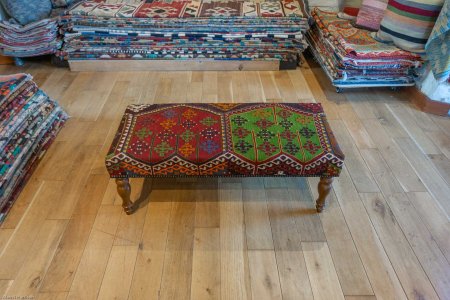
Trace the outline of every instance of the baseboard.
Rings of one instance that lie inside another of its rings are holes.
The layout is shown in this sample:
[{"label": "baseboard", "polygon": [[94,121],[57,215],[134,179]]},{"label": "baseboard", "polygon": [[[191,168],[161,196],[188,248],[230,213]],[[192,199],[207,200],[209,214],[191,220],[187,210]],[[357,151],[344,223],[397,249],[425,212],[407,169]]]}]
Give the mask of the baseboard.
[{"label": "baseboard", "polygon": [[280,61],[250,61],[228,60],[219,61],[203,60],[119,60],[69,60],[69,64],[71,71],[156,71],[276,71],[280,70]]},{"label": "baseboard", "polygon": [[415,88],[411,88],[413,94],[412,101],[419,109],[425,112],[437,115],[444,116],[448,116],[450,109],[450,103],[446,103],[433,100],[428,97],[417,89],[417,87],[413,87]]}]

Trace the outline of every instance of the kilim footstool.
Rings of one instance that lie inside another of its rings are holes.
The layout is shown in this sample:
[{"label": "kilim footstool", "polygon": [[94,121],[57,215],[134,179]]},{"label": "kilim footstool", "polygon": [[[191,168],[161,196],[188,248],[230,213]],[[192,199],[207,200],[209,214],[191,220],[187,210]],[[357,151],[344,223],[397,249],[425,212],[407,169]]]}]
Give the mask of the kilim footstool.
[{"label": "kilim footstool", "polygon": [[340,149],[328,124],[321,105],[316,103],[266,103],[238,104],[212,103],[210,104],[170,104],[132,105],[127,108],[106,159],[106,166],[111,178],[116,179],[118,193],[123,200],[123,208],[127,214],[131,214],[135,209],[130,198],[131,189],[128,178],[133,177],[179,177],[288,176],[321,177],[318,187],[319,196],[316,202],[316,208],[318,212],[322,211],[334,177],[339,176],[343,163],[344,156]]}]

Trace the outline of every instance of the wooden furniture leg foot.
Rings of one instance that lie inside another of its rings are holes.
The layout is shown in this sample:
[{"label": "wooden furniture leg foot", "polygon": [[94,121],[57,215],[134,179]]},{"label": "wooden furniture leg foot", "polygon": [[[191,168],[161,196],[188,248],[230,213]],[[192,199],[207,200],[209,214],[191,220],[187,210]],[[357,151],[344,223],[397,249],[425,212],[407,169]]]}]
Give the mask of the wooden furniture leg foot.
[{"label": "wooden furniture leg foot", "polygon": [[128,178],[117,178],[116,181],[117,187],[117,191],[123,201],[122,206],[126,214],[130,215],[134,212],[135,208],[132,201],[130,199],[131,191],[131,187]]},{"label": "wooden furniture leg foot", "polygon": [[331,178],[321,177],[320,181],[318,185],[318,190],[319,196],[317,200],[316,201],[316,209],[318,213],[322,212],[325,205],[326,198],[328,195],[332,187],[333,178]]}]

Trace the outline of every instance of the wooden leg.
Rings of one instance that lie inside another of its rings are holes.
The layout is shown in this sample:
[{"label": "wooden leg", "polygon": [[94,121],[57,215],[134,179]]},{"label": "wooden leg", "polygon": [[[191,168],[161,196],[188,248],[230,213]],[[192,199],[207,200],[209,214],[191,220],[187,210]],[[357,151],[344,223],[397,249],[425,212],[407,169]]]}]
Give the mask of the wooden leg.
[{"label": "wooden leg", "polygon": [[331,178],[321,177],[320,181],[318,185],[318,190],[319,196],[317,200],[316,201],[316,209],[318,213],[322,212],[325,205],[326,198],[328,195],[332,187],[333,178]]},{"label": "wooden leg", "polygon": [[130,200],[131,188],[128,178],[117,178],[116,181],[118,194],[120,195],[123,201],[122,206],[125,212],[125,213],[129,215],[133,213],[135,209],[132,201]]}]

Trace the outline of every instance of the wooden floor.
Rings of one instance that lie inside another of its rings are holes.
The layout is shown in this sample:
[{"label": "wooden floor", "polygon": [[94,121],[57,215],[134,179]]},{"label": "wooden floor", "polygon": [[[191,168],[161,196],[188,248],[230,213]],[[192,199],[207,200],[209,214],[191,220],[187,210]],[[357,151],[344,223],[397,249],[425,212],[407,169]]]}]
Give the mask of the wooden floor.
[{"label": "wooden floor", "polygon": [[[206,72],[78,73],[35,62],[24,68],[0,65],[0,73],[30,72],[43,89],[60,102],[72,117],[45,156],[0,229],[0,296],[34,296],[38,299],[262,299],[342,299],[353,300],[386,299],[450,299],[450,119],[421,113],[409,104],[410,90],[392,92],[388,89],[363,89],[336,94],[323,73],[312,61],[297,70],[277,72]],[[123,215],[113,180],[109,179],[104,166],[104,158],[126,105],[133,103],[162,103],[168,102],[321,101],[346,156],[345,167],[340,178],[335,180],[328,207],[321,215],[314,213],[317,179],[246,179],[194,180],[133,180],[133,198],[143,200],[140,209],[132,216]]]}]

